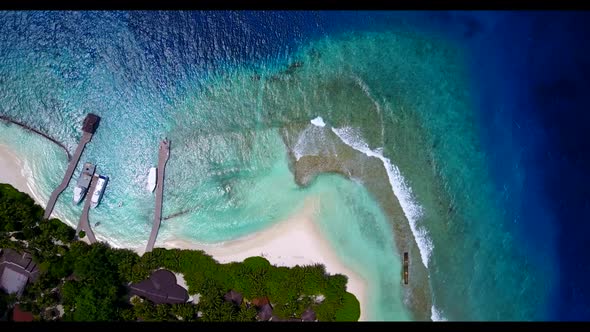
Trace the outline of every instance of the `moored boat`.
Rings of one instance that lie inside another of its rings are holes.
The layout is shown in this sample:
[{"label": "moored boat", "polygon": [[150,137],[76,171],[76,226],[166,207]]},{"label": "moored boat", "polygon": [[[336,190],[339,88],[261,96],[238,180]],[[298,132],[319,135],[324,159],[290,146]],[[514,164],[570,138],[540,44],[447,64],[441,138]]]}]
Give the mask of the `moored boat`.
[{"label": "moored boat", "polygon": [[151,192],[153,192],[155,190],[157,181],[157,169],[156,167],[152,167],[149,171],[147,184],[146,188]]},{"label": "moored boat", "polygon": [[82,201],[86,194],[93,176],[95,172],[96,166],[88,162],[86,162],[83,167],[83,169],[77,181],[76,186],[74,190],[73,200],[74,204],[78,204]]},{"label": "moored boat", "polygon": [[94,208],[99,204],[101,200],[104,193],[105,188],[108,181],[108,177],[106,176],[100,175],[98,178],[96,186],[91,198],[91,207]]}]

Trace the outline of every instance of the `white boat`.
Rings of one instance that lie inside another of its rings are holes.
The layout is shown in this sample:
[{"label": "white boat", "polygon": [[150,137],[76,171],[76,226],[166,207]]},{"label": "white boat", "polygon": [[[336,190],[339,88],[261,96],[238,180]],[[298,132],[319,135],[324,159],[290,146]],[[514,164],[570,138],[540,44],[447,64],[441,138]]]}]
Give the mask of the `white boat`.
[{"label": "white boat", "polygon": [[106,185],[108,181],[108,177],[101,175],[100,175],[97,181],[97,184],[91,198],[91,207],[94,208],[99,204],[102,198]]},{"label": "white boat", "polygon": [[153,192],[155,190],[157,181],[157,168],[155,167],[151,167],[148,175],[147,188],[150,192]]},{"label": "white boat", "polygon": [[86,162],[83,167],[83,169],[77,181],[76,186],[74,189],[74,195],[73,200],[74,204],[79,204],[83,199],[86,194],[95,171],[96,166],[88,162]]},{"label": "white boat", "polygon": [[74,192],[73,199],[74,204],[79,204],[82,199],[84,196],[87,190],[86,189],[82,187],[77,186],[74,188]]}]

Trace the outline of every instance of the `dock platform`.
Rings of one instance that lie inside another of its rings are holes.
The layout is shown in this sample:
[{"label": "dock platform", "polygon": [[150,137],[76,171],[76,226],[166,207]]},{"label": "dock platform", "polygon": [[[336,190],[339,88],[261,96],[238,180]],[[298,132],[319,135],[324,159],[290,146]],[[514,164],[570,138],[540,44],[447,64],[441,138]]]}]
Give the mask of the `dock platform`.
[{"label": "dock platform", "polygon": [[97,128],[101,118],[93,114],[88,114],[85,119],[83,125],[83,134],[75,151],[69,163],[63,179],[59,186],[53,191],[48,201],[43,217],[43,219],[49,219],[59,196],[68,186],[72,176],[76,168],[82,153],[87,143],[91,140],[94,133]]},{"label": "dock platform", "polygon": [[97,175],[93,175],[90,187],[85,198],[82,214],[76,230],[76,235],[77,237],[80,231],[84,231],[89,240],[91,244],[97,242],[97,241],[90,226],[89,219],[89,212],[91,205],[91,199],[96,187],[99,178]]},{"label": "dock platform", "polygon": [[158,233],[162,217],[163,192],[164,182],[165,167],[170,155],[170,143],[166,138],[160,143],[159,150],[159,155],[158,168],[156,189],[155,210],[153,225],[152,229],[145,252],[149,252],[153,250]]}]

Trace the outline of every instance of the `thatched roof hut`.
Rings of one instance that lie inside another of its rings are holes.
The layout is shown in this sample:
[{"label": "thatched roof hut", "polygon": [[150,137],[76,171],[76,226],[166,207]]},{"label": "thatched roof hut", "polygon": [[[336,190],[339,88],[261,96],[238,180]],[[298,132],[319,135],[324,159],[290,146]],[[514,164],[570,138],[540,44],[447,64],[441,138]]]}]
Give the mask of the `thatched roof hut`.
[{"label": "thatched roof hut", "polygon": [[230,290],[229,292],[224,295],[224,300],[228,302],[230,302],[237,306],[239,306],[242,304],[243,298],[242,294],[239,293],[233,290]]},{"label": "thatched roof hut", "polygon": [[155,271],[148,279],[129,286],[131,294],[143,297],[157,304],[166,303],[170,304],[179,303],[185,303],[188,301],[189,297],[187,290],[177,284],[176,277],[173,273],[164,269]]},{"label": "thatched roof hut", "polygon": [[270,304],[266,304],[261,307],[256,316],[256,319],[259,321],[266,321],[270,320],[273,315],[272,314],[273,309],[272,308]]}]

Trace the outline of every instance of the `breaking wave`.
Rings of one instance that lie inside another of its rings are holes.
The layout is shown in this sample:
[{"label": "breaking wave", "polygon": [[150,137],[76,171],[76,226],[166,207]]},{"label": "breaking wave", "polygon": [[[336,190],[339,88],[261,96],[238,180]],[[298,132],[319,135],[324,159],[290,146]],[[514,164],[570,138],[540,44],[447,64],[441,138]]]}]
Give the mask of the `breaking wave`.
[{"label": "breaking wave", "polygon": [[399,201],[402,209],[409,223],[412,232],[418,246],[423,264],[427,267],[433,247],[432,242],[424,228],[419,228],[417,224],[423,212],[421,206],[416,203],[412,196],[412,190],[406,183],[397,166],[393,165],[389,159],[383,156],[382,149],[371,150],[366,142],[361,139],[359,134],[352,128],[348,127],[342,128],[331,128],[334,133],[346,144],[356,150],[370,157],[376,157],[382,161],[387,173],[392,190]]}]

